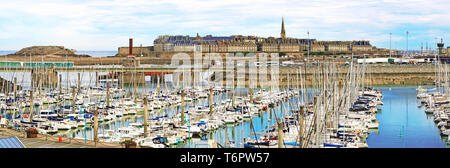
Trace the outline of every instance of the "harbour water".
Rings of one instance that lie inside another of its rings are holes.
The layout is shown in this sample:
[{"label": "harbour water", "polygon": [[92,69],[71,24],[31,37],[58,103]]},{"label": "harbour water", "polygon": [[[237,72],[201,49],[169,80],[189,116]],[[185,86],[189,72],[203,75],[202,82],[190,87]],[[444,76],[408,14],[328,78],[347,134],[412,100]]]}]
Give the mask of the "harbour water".
[{"label": "harbour water", "polygon": [[[367,143],[370,148],[446,148],[447,137],[441,138],[438,129],[433,121],[433,117],[425,113],[423,108],[419,107],[420,103],[416,97],[417,93],[415,86],[394,86],[390,87],[377,87],[383,91],[383,104],[382,109],[377,112],[377,119],[380,124],[378,129],[369,133]],[[227,137],[230,147],[243,147],[244,138],[260,139],[258,133],[262,133],[275,123],[275,117],[266,112],[261,116],[255,116],[249,121],[242,122],[236,125],[230,125],[207,134],[202,139],[214,139],[220,144],[225,144],[225,137]],[[118,120],[99,124],[99,133],[103,133],[107,130],[116,130],[121,127],[126,127],[131,123],[137,122],[142,123],[144,119],[142,115],[122,117]],[[80,139],[86,138],[91,140],[94,134],[91,128],[80,127],[80,128],[59,132],[55,135],[58,135]],[[29,72],[8,72],[6,73],[0,73],[0,76],[6,79],[11,79],[17,76],[19,84],[25,88],[29,88],[30,83]],[[62,72],[63,82],[63,87],[74,85],[76,82],[77,72]],[[89,79],[93,79],[95,73],[83,72],[81,74],[82,85],[87,86],[93,86],[95,81]],[[192,143],[186,142],[183,147],[188,148],[205,147],[206,142],[196,138]],[[167,114],[170,118],[175,113],[176,108],[169,107],[163,110],[163,114]],[[146,88],[139,88],[138,91],[145,91],[155,90],[156,86],[148,84]],[[231,97],[231,94],[222,94],[214,97],[223,100]],[[196,104],[206,106],[208,103],[208,99],[200,99]],[[237,91],[237,96],[242,96],[247,94],[245,90]],[[281,117],[281,104],[276,109],[277,116]],[[36,113],[43,108],[55,108],[53,107],[43,106],[39,108],[35,108]],[[295,102],[296,97],[292,97],[290,102]],[[193,106],[194,104],[189,103],[185,106]],[[162,85],[162,90],[165,90],[164,85]],[[286,104],[282,107],[286,109]],[[151,115],[151,118],[156,117]]]},{"label": "harbour water", "polygon": [[75,54],[84,55],[89,55],[93,57],[102,57],[113,56],[117,54],[117,51],[76,51]]},{"label": "harbour water", "polygon": [[377,118],[380,123],[378,131],[370,133],[367,141],[369,148],[442,148],[446,147],[447,138],[441,138],[439,131],[435,124],[431,115],[425,113],[423,108],[419,107],[420,103],[416,98],[417,92],[415,86],[406,86],[402,87],[380,87],[383,93],[383,101],[384,105],[377,115]]},{"label": "harbour water", "polygon": [[4,55],[13,54],[18,51],[14,50],[0,50],[0,56]]},{"label": "harbour water", "polygon": [[[449,148],[450,146],[446,145],[447,137],[440,137],[438,129],[433,121],[433,117],[425,113],[423,108],[419,107],[420,103],[416,98],[416,86],[403,86],[401,87],[379,87],[383,92],[383,100],[384,104],[377,114],[377,118],[380,124],[379,129],[371,132],[367,140],[368,148]],[[220,144],[225,144],[225,136],[228,140],[229,147],[243,147],[243,139],[250,137],[253,139],[258,139],[260,135],[256,135],[253,133],[261,133],[268,129],[267,125],[273,125],[275,122],[274,116],[270,116],[269,113],[263,113],[262,117],[258,116],[252,117],[252,122],[248,121],[235,125],[231,125],[217,130],[204,136],[202,139],[214,139]],[[143,122],[143,116],[137,116],[123,119],[101,126],[101,130],[116,129],[123,126],[127,126],[132,122]],[[192,143],[188,143],[180,147],[191,148],[205,147],[206,141],[202,142],[201,138],[193,138]],[[80,138],[84,138],[84,130],[76,130],[71,132],[72,135],[66,134],[64,135],[73,136]],[[202,100],[197,103],[199,105],[206,105],[208,100]],[[91,130],[87,130],[88,138],[92,137]],[[279,105],[276,111],[279,117],[281,112]],[[173,113],[169,109],[166,113]],[[225,98],[230,95],[224,95]]]}]

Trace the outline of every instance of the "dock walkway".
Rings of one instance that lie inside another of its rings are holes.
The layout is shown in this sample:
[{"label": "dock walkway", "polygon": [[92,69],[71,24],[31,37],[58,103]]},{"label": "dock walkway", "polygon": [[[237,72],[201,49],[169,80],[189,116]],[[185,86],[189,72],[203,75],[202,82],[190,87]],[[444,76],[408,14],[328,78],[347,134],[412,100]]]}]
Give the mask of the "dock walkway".
[{"label": "dock walkway", "polygon": [[27,138],[26,133],[22,131],[18,131],[11,129],[4,128],[0,128],[0,137],[5,137],[14,136],[18,137],[20,141],[24,144],[26,148],[123,148],[122,144],[116,143],[108,143],[100,142],[96,144],[91,140],[87,140],[85,144],[84,139],[78,139],[63,137],[61,137],[61,142],[58,136],[44,135],[40,134],[35,138]]}]

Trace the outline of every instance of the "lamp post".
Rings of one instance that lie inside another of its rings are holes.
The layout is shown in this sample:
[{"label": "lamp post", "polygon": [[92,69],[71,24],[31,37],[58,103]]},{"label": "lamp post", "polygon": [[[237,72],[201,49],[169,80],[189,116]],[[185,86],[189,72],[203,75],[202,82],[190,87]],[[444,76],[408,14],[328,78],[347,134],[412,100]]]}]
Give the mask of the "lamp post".
[{"label": "lamp post", "polygon": [[390,43],[389,47],[390,45],[389,53],[390,51],[389,55],[390,59],[392,57],[392,53],[391,40],[392,33],[390,33]]},{"label": "lamp post", "polygon": [[310,34],[308,30],[307,32],[308,40],[307,38],[308,46],[308,58],[310,54],[310,39],[309,34]]},{"label": "lamp post", "polygon": [[406,37],[407,35],[406,40],[406,58],[408,58],[408,39],[409,33],[410,32],[406,31]]}]

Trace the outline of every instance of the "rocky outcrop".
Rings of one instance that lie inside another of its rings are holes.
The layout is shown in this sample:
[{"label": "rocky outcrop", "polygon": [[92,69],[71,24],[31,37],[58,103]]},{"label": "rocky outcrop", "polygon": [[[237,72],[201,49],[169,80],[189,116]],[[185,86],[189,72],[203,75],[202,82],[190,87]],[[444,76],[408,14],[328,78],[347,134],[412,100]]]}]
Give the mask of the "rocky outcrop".
[{"label": "rocky outcrop", "polygon": [[14,54],[10,54],[13,55],[29,55],[31,54],[33,56],[39,55],[48,56],[74,56],[91,57],[87,55],[78,55],[74,53],[76,52],[75,50],[66,48],[62,46],[33,46],[31,47],[24,48]]}]

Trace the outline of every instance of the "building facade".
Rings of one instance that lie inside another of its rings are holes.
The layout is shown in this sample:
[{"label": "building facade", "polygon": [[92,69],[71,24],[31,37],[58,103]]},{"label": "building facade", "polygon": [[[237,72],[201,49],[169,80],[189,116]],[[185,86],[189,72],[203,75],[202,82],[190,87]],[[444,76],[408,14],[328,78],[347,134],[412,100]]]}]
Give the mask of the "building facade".
[{"label": "building facade", "polygon": [[[369,41],[364,40],[358,41],[318,41],[315,39],[303,39],[286,37],[286,32],[284,24],[284,18],[282,18],[280,38],[272,37],[266,37],[268,38],[253,36],[234,35],[230,36],[215,36],[209,35],[203,36],[197,35],[192,37],[188,35],[185,36],[181,35],[163,35],[154,40],[154,46],[150,49],[154,52],[193,52],[196,46],[201,46],[201,52],[206,53],[246,52],[264,52],[273,53],[277,52],[294,53],[319,52],[341,53],[364,52],[376,51]],[[118,53],[125,52],[128,47],[120,47]],[[147,47],[140,50],[147,52],[153,52],[151,51],[147,51]],[[134,53],[140,53],[138,51]]]}]

